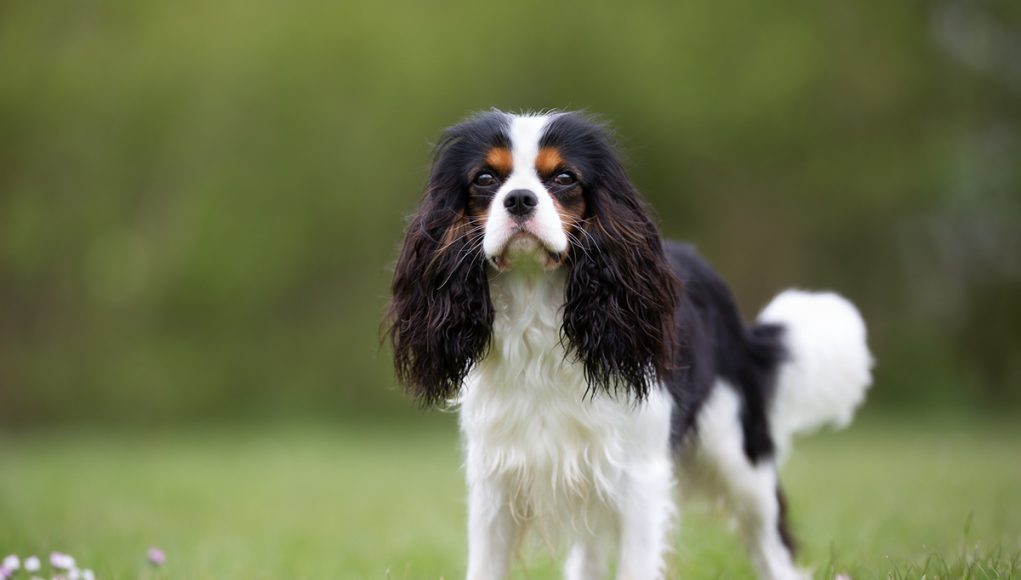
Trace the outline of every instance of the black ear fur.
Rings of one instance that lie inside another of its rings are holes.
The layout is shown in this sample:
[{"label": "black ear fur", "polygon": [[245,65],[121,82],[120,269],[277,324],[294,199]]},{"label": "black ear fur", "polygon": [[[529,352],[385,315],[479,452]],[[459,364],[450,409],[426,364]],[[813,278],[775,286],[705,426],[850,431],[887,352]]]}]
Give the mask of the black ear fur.
[{"label": "black ear fur", "polygon": [[411,220],[395,271],[388,314],[389,336],[393,350],[397,378],[415,398],[427,405],[440,403],[455,396],[472,364],[484,354],[489,344],[493,316],[485,270],[485,261],[478,256],[478,234],[472,237],[469,222],[462,210],[448,207],[443,193],[429,189],[419,213]]},{"label": "black ear fur", "polygon": [[448,130],[437,147],[430,178],[418,210],[406,230],[404,243],[395,268],[386,320],[388,336],[392,345],[396,377],[409,393],[425,405],[440,404],[455,396],[472,365],[486,354],[491,338],[493,317],[485,261],[481,248],[482,228],[466,212],[468,190],[466,164],[472,163],[471,156],[501,138],[502,117],[488,112]]},{"label": "black ear fur", "polygon": [[587,191],[588,214],[578,238],[585,247],[575,247],[571,252],[562,329],[567,347],[583,364],[590,391],[616,392],[622,389],[636,400],[643,400],[655,384],[670,374],[676,338],[675,316],[681,284],[672,271],[665,256],[660,235],[612,148],[599,132],[589,146],[595,149],[598,169]]}]

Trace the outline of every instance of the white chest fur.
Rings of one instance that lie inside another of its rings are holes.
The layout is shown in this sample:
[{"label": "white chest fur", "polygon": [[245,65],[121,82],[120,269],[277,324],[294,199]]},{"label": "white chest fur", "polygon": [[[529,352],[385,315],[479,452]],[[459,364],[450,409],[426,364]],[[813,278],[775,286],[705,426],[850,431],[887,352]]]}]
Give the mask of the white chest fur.
[{"label": "white chest fur", "polygon": [[460,401],[460,422],[466,445],[468,483],[500,491],[492,500],[505,502],[517,520],[527,521],[549,535],[566,527],[576,530],[592,525],[591,519],[612,516],[620,507],[623,480],[632,467],[669,460],[670,399],[658,390],[642,405],[600,393],[588,394],[581,366],[566,358],[560,335],[564,285],[562,272],[514,273],[496,276],[491,283],[491,296],[495,311],[493,342],[490,354],[471,371]]}]

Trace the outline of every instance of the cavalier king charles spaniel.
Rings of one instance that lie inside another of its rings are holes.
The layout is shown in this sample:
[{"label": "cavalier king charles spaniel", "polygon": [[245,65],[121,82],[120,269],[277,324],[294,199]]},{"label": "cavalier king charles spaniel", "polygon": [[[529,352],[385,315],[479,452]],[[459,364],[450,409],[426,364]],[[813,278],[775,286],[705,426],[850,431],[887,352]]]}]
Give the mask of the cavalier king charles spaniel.
[{"label": "cavalier king charles spaniel", "polygon": [[619,159],[606,129],[581,113],[510,114],[495,110],[474,116],[446,131],[437,145],[428,182],[416,213],[410,221],[395,269],[387,323],[398,379],[421,404],[457,407],[465,447],[468,510],[468,579],[503,579],[527,528],[538,533],[549,547],[567,541],[566,579],[602,579],[614,562],[618,579],[643,580],[663,578],[677,515],[674,491],[708,493],[732,514],[758,575],[765,579],[803,578],[809,574],[796,566],[777,469],[790,448],[792,436],[824,425],[847,426],[871,381],[871,361],[863,320],[852,303],[832,292],[784,291],[765,307],[754,324],[746,326],[725,283],[690,246],[664,240]]}]

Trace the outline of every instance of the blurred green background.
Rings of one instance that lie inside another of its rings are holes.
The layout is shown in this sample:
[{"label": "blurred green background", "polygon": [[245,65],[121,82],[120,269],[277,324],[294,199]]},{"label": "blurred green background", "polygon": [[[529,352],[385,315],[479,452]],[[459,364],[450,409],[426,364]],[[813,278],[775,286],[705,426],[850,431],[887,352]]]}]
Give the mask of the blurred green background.
[{"label": "blurred green background", "polygon": [[[759,4],[729,0],[516,3],[184,0],[0,1],[0,555],[69,551],[101,578],[453,578],[463,573],[465,508],[452,413],[421,413],[399,392],[377,331],[402,230],[426,180],[431,145],[445,126],[484,109],[588,109],[615,125],[633,177],[653,205],[665,234],[694,242],[728,279],[747,317],[787,286],[837,289],[861,305],[879,364],[864,415],[850,431],[801,442],[784,474],[805,563],[826,579],[844,571],[856,578],[1000,578],[1021,575],[1021,470],[1021,289],[1021,3],[1014,0],[788,0]],[[749,576],[737,540],[697,507],[686,512],[670,570],[694,578]],[[556,578],[550,557],[536,555],[515,578]],[[154,570],[143,559],[151,544],[167,550],[167,567]]]},{"label": "blurred green background", "polygon": [[445,126],[482,109],[582,108],[602,115],[616,127],[634,179],[653,205],[666,235],[693,241],[730,281],[748,317],[785,286],[838,289],[861,305],[880,365],[870,407],[900,413],[922,409],[1017,410],[1021,405],[1021,3],[1013,1],[825,2],[802,0],[758,4],[723,1],[600,3],[347,2],[79,1],[75,2],[0,2],[0,427],[10,430],[57,424],[152,425],[234,420],[403,420],[416,414],[394,385],[388,353],[378,345],[378,327],[404,220],[413,210],[426,176],[431,143]]}]

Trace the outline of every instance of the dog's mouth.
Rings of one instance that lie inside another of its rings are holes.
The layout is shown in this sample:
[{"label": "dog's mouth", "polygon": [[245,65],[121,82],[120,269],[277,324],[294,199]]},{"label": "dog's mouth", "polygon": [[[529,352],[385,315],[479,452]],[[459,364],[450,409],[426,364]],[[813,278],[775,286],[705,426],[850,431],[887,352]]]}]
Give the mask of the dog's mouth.
[{"label": "dog's mouth", "polygon": [[519,266],[538,266],[547,271],[555,269],[563,263],[564,259],[563,255],[550,249],[548,245],[536,235],[526,230],[518,230],[508,240],[499,254],[489,257],[489,261],[496,270],[502,272],[507,271]]}]

